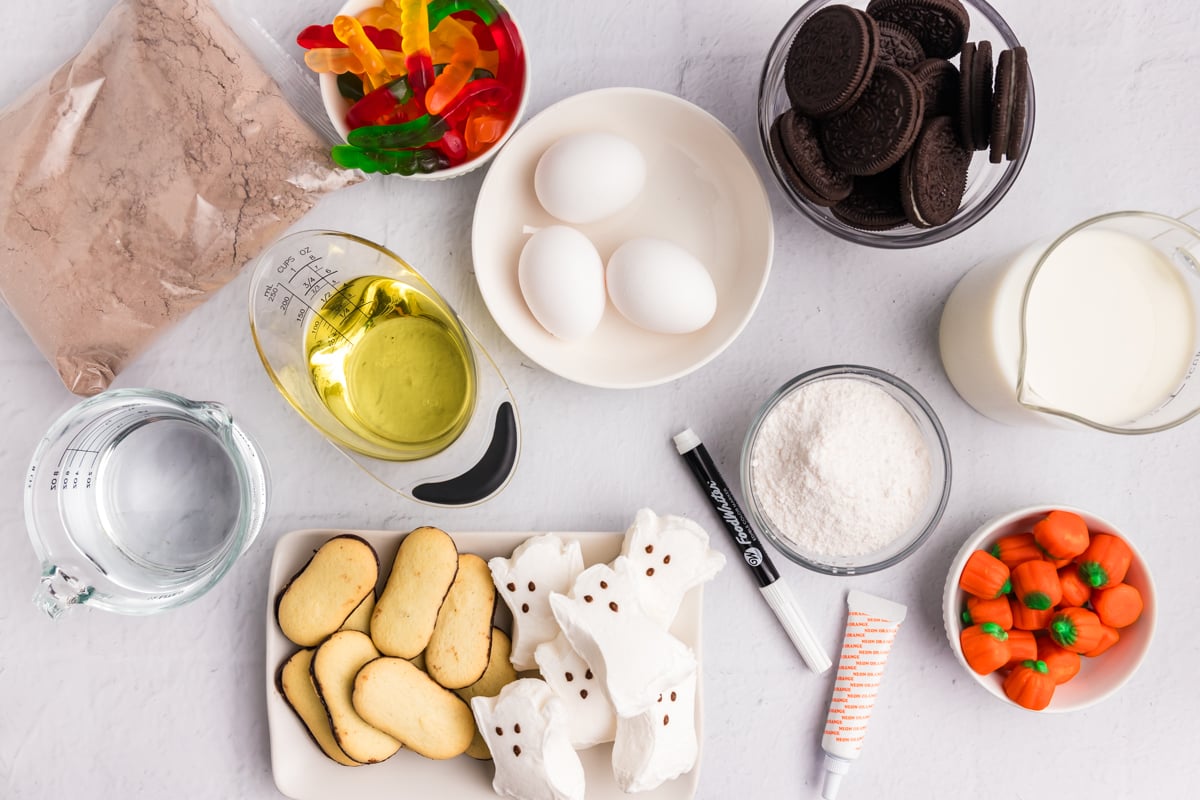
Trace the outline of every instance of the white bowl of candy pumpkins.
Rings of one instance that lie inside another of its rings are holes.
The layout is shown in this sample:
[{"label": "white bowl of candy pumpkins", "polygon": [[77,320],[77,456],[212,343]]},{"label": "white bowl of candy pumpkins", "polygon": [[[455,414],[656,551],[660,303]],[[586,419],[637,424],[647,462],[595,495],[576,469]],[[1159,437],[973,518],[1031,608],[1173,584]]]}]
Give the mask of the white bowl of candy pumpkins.
[{"label": "white bowl of candy pumpkins", "polygon": [[1133,676],[1149,650],[1156,622],[1155,589],[1148,566],[1125,531],[1090,512],[1061,505],[1040,505],[1020,509],[986,522],[965,541],[950,568],[944,592],[943,613],[946,633],[957,660],[979,685],[1004,702],[1037,711],[1064,712],[1086,708],[1114,694]]}]

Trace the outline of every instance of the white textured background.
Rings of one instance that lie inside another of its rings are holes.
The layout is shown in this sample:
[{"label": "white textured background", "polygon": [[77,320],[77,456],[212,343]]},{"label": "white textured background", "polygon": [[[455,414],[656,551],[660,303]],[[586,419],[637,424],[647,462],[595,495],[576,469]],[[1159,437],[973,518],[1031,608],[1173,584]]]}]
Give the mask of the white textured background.
[{"label": "white textured background", "polygon": [[[312,526],[406,529],[428,521],[449,529],[622,529],[640,505],[707,522],[727,555],[732,551],[668,440],[685,423],[695,427],[732,480],[743,434],[756,407],[779,383],[803,370],[834,362],[860,362],[892,371],[924,392],[945,423],[954,456],[954,490],[943,524],[917,556],[882,574],[839,580],[780,564],[831,651],[840,642],[846,590],[859,587],[909,604],[861,760],[843,785],[844,798],[1190,797],[1200,783],[1197,600],[1197,458],[1200,422],[1154,437],[1125,438],[1004,428],[975,414],[954,394],[937,361],[935,328],[941,304],[957,278],[980,257],[1060,230],[1093,213],[1129,207],[1179,214],[1200,204],[1200,159],[1196,155],[1199,7],[1185,0],[1032,3],[1002,0],[996,4],[1029,49],[1037,90],[1036,140],[1020,181],[986,221],[949,242],[909,253],[876,252],[837,241],[789,210],[775,188],[776,260],[768,293],[741,339],[707,368],[672,385],[632,392],[599,391],[571,384],[523,362],[490,321],[473,281],[467,233],[481,174],[432,185],[379,179],[327,199],[302,225],[339,228],[383,241],[423,269],[484,338],[515,386],[527,438],[517,477],[500,497],[472,511],[430,512],[390,494],[333,453],[272,388],[254,353],[245,324],[243,277],[164,337],[117,381],[118,386],[155,386],[195,398],[224,400],[265,450],[273,468],[274,497],[266,528],[245,558],[213,593],[183,609],[145,620],[81,611],[51,624],[28,601],[39,569],[23,530],[20,492],[26,463],[43,429],[73,401],[8,313],[0,312],[0,797],[276,798],[270,772],[263,692],[264,583],[273,543],[283,531]],[[1015,507],[1041,501],[1079,505],[1126,526],[1151,563],[1160,593],[1158,634],[1146,664],[1121,694],[1086,712],[1042,717],[1004,706],[971,684],[948,650],[940,616],[940,589],[957,546],[982,520]],[[733,130],[761,169],[753,109],[762,59],[797,0],[614,2],[513,0],[535,65],[531,113],[582,89],[630,84],[672,91],[714,113]],[[706,591],[706,732],[699,798],[814,798],[820,793],[818,741],[833,678],[809,674],[778,630],[746,572],[732,563]],[[107,0],[0,3],[0,102],[6,102],[82,45],[111,3]],[[303,25],[331,17],[338,0],[259,0],[237,4],[285,42]]]}]

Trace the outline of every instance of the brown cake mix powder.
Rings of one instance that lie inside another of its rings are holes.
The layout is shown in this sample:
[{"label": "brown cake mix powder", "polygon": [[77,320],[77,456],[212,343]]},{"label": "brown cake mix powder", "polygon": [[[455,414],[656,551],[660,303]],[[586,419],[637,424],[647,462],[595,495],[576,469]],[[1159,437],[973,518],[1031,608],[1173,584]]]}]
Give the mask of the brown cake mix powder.
[{"label": "brown cake mix powder", "polygon": [[326,144],[300,120],[243,44],[204,0],[121,0],[81,52],[0,114],[0,141],[5,142],[5,157],[0,164],[0,295],[72,392],[85,395],[97,393],[166,326],[199,304],[327,192],[359,179],[332,166]]}]

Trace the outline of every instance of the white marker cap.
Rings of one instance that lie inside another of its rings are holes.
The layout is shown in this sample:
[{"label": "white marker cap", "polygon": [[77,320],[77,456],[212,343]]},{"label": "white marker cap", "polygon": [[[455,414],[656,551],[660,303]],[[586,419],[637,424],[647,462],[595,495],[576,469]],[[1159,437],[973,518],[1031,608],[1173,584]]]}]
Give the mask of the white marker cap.
[{"label": "white marker cap", "polygon": [[700,437],[691,429],[689,428],[672,437],[678,452],[681,455],[694,449],[701,444]]},{"label": "white marker cap", "polygon": [[832,665],[832,661],[814,634],[787,583],[781,578],[766,586],[759,589],[783,626],[788,636],[810,669],[818,674],[824,674]]}]

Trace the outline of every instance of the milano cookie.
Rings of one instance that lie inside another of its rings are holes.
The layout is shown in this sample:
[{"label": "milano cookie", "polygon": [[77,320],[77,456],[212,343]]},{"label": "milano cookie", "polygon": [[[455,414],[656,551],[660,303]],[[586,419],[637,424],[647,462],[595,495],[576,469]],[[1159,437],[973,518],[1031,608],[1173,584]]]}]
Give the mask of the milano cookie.
[{"label": "milano cookie", "polygon": [[474,683],[483,675],[488,665],[492,639],[492,621],[495,604],[495,590],[487,563],[477,556],[466,554],[458,556],[458,569],[453,582],[443,601],[425,651],[425,667],[430,677],[446,688],[459,689]]},{"label": "milano cookie", "polygon": [[377,602],[371,619],[370,634],[376,646],[384,654],[407,659],[415,657],[424,650],[432,633],[443,601],[455,578],[459,562],[457,548],[449,535],[437,528],[421,527],[408,534],[400,545],[385,587]]},{"label": "milano cookie", "polygon": [[283,588],[276,600],[276,617],[281,630],[292,642],[303,647],[314,647],[342,626],[367,595],[373,593],[378,577],[378,558],[372,546],[358,536],[342,535],[330,539],[317,550],[312,558]]},{"label": "milano cookie", "polygon": [[417,753],[432,759],[449,759],[465,752],[475,732],[475,724],[470,708],[460,697],[439,685],[410,662],[402,658],[382,657],[369,662],[358,671],[353,684],[353,707],[362,719]]},{"label": "milano cookie", "polygon": [[362,763],[375,763],[385,760],[399,750],[401,745],[397,739],[381,731],[362,718],[355,710],[352,700],[355,677],[364,665],[378,658],[379,654],[369,637],[358,631],[338,631],[328,638],[314,653],[311,666],[312,682],[327,712],[334,736],[339,746],[349,758]]}]

